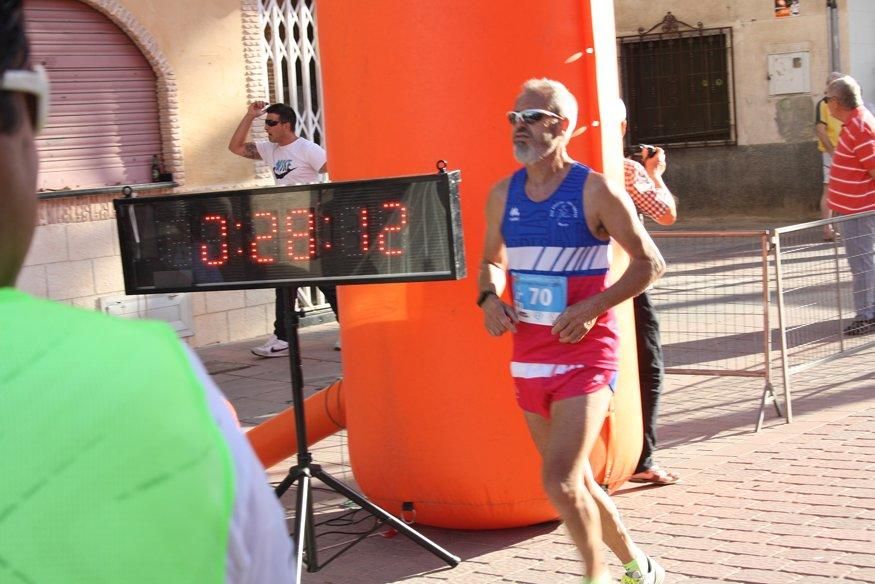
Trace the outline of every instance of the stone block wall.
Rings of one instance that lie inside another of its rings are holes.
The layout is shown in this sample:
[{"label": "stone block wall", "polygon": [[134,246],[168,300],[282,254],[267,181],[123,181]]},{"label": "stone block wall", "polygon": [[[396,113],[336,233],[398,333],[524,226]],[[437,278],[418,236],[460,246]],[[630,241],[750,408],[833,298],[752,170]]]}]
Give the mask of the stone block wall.
[{"label": "stone block wall", "polygon": [[[115,219],[110,194],[47,200],[39,202],[38,223],[30,250],[16,285],[25,292],[81,308],[100,310],[100,298],[124,296],[124,285]],[[192,293],[193,323],[194,336],[186,339],[193,346],[232,341],[265,335],[272,331],[274,316],[274,289]]]}]

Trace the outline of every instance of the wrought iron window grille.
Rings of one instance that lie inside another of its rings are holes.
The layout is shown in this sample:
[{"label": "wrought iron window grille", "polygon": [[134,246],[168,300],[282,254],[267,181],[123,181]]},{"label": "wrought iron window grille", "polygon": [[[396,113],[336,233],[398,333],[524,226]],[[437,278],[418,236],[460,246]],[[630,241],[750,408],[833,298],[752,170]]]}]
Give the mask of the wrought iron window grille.
[{"label": "wrought iron window grille", "polygon": [[264,94],[271,103],[285,103],[293,108],[297,115],[296,134],[325,146],[322,107],[321,69],[318,48],[318,33],[315,10],[315,0],[259,0],[259,23],[261,28],[262,60],[264,86]]},{"label": "wrought iron window grille", "polygon": [[673,147],[685,147],[736,144],[736,119],[734,89],[733,37],[731,27],[705,28],[701,21],[693,27],[668,12],[662,20],[648,29],[639,26],[637,34],[617,38],[624,99],[626,103],[628,127],[625,142],[628,149],[634,144],[645,143]]}]

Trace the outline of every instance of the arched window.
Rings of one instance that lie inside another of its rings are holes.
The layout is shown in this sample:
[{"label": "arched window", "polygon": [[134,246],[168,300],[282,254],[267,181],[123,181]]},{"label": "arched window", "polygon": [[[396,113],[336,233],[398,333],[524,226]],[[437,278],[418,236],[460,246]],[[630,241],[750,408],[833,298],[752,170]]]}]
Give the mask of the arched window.
[{"label": "arched window", "polygon": [[72,190],[152,182],[152,159],[162,153],[156,80],[155,74],[147,60],[131,39],[105,15],[79,0],[25,0],[24,7],[34,62],[43,63],[50,75],[52,94],[48,127],[39,137],[37,146],[40,158],[39,190],[44,191]]}]

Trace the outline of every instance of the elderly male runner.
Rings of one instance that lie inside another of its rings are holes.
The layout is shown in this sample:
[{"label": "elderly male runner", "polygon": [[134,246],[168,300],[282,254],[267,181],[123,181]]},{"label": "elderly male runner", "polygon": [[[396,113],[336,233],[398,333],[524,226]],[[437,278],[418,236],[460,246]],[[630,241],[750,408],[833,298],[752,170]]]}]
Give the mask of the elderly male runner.
[{"label": "elderly male runner", "polygon": [[[610,582],[601,551],[602,539],[625,565],[624,584],[664,582],[665,570],[635,546],[610,498],[594,480],[588,457],[606,418],[618,364],[617,324],[611,307],[640,293],[664,271],[664,261],[636,216],[629,197],[595,172],[571,159],[565,150],[577,118],[577,102],[563,84],[547,79],[526,81],[509,117],[515,157],[525,167],[497,184],[489,194],[484,255],[479,280],[481,306],[487,331],[494,336],[515,333],[511,372],[516,384],[517,399],[543,460],[542,479],[549,498],[559,512],[585,564],[585,584]],[[610,237],[630,255],[630,265],[618,280],[609,286]],[[510,271],[513,307],[498,298],[505,288],[505,270]]]}]

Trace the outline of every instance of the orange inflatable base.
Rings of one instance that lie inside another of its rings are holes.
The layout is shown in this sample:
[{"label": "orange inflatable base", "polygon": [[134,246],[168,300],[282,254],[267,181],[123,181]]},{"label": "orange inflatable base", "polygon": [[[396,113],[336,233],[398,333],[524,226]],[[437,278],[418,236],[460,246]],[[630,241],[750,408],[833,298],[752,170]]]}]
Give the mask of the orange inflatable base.
[{"label": "orange inflatable base", "polygon": [[[247,437],[264,467],[268,468],[295,454],[297,449],[296,425],[293,406],[247,432]],[[307,444],[311,445],[329,436],[346,427],[346,414],[342,388],[342,379],[334,383],[305,400],[304,407],[307,432]]]},{"label": "orange inflatable base", "polygon": [[[526,79],[545,76],[562,81],[579,100],[578,134],[569,145],[569,155],[614,179],[622,181],[622,152],[618,120],[612,114],[618,96],[617,55],[612,3],[599,0],[554,0],[534,18],[523,18],[503,0],[447,0],[439,4],[425,0],[319,0],[317,4],[325,138],[333,181],[433,173],[435,161],[442,159],[463,173],[460,200],[468,279],[453,281],[338,286],[342,315],[344,395],[338,389],[321,392],[305,402],[309,443],[347,426],[350,463],[358,486],[369,499],[397,516],[405,502],[412,503],[417,523],[460,529],[482,529],[521,526],[556,518],[541,485],[541,462],[513,396],[514,389],[507,365],[511,351],[510,334],[496,340],[484,330],[481,311],[473,304],[478,292],[477,276],[486,229],[484,209],[491,186],[517,169],[507,114]],[[642,435],[634,324],[631,301],[616,308],[621,334],[619,377],[612,407],[590,459],[597,481],[615,488],[634,471],[640,454]],[[290,410],[250,432],[252,443],[265,465],[272,465],[295,452],[295,430]],[[619,278],[629,261],[616,245],[611,277]]]},{"label": "orange inflatable base", "polygon": [[[317,5],[326,143],[333,181],[433,173],[435,161],[443,159],[462,172],[460,203],[468,278],[458,281],[338,286],[342,316],[343,365],[350,461],[357,485],[370,500],[398,515],[404,502],[412,502],[418,523],[461,529],[481,529],[527,525],[556,518],[541,485],[540,460],[514,398],[514,386],[508,371],[512,337],[492,338],[484,329],[482,312],[473,304],[479,292],[477,278],[486,230],[484,207],[492,186],[519,168],[513,157],[512,129],[505,118],[526,78],[548,77],[562,81],[579,100],[578,134],[568,146],[571,157],[622,181],[622,153],[619,124],[612,114],[618,96],[617,55],[612,2],[589,0],[554,0],[534,18],[522,18],[502,0],[447,0],[439,5],[425,0],[318,1]],[[590,458],[597,481],[614,487],[633,473],[640,454],[642,436],[634,325],[631,301],[616,308],[621,344],[619,378],[611,412]],[[618,279],[629,261],[616,245],[611,277]]]},{"label": "orange inflatable base", "polygon": [[[557,514],[545,497],[535,501],[480,504],[474,501],[464,505],[454,501],[429,500],[413,494],[409,501],[373,497],[373,502],[394,515],[432,526],[456,529],[502,529],[535,524],[557,519]],[[295,454],[297,449],[296,426],[294,408],[290,408],[249,431],[247,436],[253,448],[264,466],[270,467]],[[342,391],[342,379],[306,399],[304,406],[307,429],[307,445],[312,445],[346,427],[346,412],[344,395]],[[591,456],[598,461],[610,460],[613,455],[607,450],[612,443],[611,434],[616,422],[613,415],[609,415],[601,433],[601,438]],[[605,485],[611,493],[625,483],[625,476]],[[403,511],[404,504],[412,504],[414,513]],[[448,482],[454,480],[454,476],[445,476],[440,479]],[[609,476],[611,469],[605,469]]]}]

